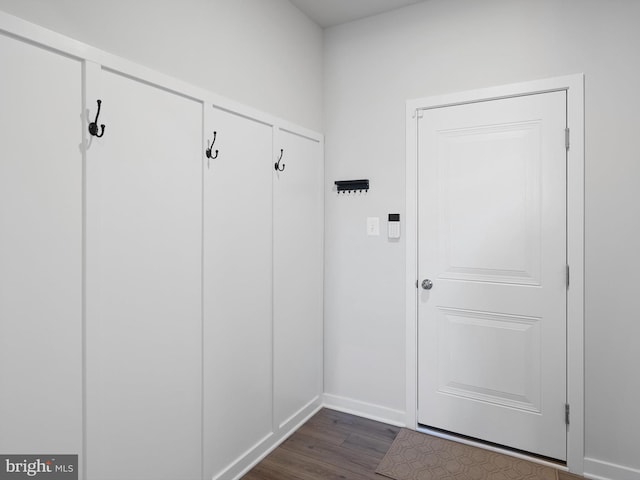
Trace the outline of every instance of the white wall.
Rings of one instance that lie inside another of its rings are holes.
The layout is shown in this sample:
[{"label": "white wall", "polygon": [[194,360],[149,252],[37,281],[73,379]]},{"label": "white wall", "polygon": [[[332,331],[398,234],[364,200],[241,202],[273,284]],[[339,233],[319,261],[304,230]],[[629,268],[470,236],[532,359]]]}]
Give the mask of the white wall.
[{"label": "white wall", "polygon": [[202,87],[231,99],[319,132],[322,126],[322,30],[287,0],[7,0],[0,0],[0,9],[4,11],[109,52]]},{"label": "white wall", "polygon": [[640,362],[640,298],[636,274],[640,269],[640,146],[638,139],[640,103],[640,1],[630,0],[430,0],[425,3],[325,30],[325,121],[327,189],[337,179],[370,178],[372,188],[366,196],[346,198],[328,195],[326,199],[326,291],[325,388],[329,398],[394,418],[405,409],[404,370],[404,240],[395,244],[383,237],[366,237],[365,217],[404,211],[405,103],[407,99],[575,73],[586,74],[586,263],[586,424],[586,466],[589,473],[617,472],[617,478],[640,478],[640,414],[640,386],[636,371]]},{"label": "white wall", "polygon": [[405,99],[580,72],[586,73],[586,457],[639,470],[640,418],[635,408],[640,404],[640,387],[635,369],[640,363],[640,327],[636,272],[640,270],[640,256],[634,247],[640,243],[640,145],[635,141],[640,98],[637,87],[640,70],[640,1],[629,0],[432,0],[387,14],[325,30],[323,79],[322,31],[286,0],[0,0],[1,10],[315,130],[322,129],[324,104],[328,189],[336,179],[370,178],[373,187],[367,195],[348,197],[326,196],[326,392],[338,401],[391,418],[401,419],[404,408],[404,243],[365,235],[365,217],[404,212],[404,105]]}]

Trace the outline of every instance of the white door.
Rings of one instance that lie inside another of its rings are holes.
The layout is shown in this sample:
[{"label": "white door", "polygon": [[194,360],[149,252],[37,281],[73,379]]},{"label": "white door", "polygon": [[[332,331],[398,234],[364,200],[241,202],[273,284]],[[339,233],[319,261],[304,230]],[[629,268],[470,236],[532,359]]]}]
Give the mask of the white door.
[{"label": "white door", "polygon": [[[202,104],[174,93],[104,70],[100,76],[102,106],[99,122],[106,125],[103,138],[93,138],[87,155],[86,390],[86,413],[87,479],[201,479],[202,388]],[[96,105],[88,105],[93,115]]]},{"label": "white door", "polygon": [[278,160],[282,148],[280,167],[283,171],[274,171],[274,246],[274,377],[275,419],[277,427],[283,428],[309,405],[318,400],[322,390],[323,282],[323,163],[320,142],[280,129],[276,151]]},{"label": "white door", "polygon": [[272,433],[272,181],[273,127],[261,122],[209,106],[205,118],[205,135],[214,158],[205,158],[204,179],[204,472],[204,478],[212,478],[256,447]]},{"label": "white door", "polygon": [[420,281],[432,281],[432,289],[419,288],[418,354],[419,358],[418,423],[557,459],[566,460],[566,429],[564,413],[566,398],[566,151],[565,146],[566,92],[553,92],[425,110],[419,122],[418,164],[419,186],[418,268]]},{"label": "white door", "polygon": [[7,454],[48,453],[81,454],[82,444],[82,176],[83,168],[82,141],[82,63],[76,59],[0,34],[0,382],[0,451]]}]

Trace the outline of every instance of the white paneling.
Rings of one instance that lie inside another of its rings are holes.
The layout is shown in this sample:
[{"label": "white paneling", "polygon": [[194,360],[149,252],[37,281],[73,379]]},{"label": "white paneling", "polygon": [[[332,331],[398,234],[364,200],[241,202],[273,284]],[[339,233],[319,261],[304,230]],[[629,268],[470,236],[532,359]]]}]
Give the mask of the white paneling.
[{"label": "white paneling", "polygon": [[216,138],[213,148],[214,159],[205,159],[204,176],[204,463],[204,478],[212,478],[246,454],[272,433],[272,169],[273,128],[267,124],[208,106],[205,115],[205,139],[210,142],[215,130]]},{"label": "white paneling", "polygon": [[81,454],[82,444],[82,158],[82,64],[78,61],[0,34],[0,63],[2,67],[0,95],[0,233],[0,432],[0,450],[4,453],[58,453]]},{"label": "white paneling", "polygon": [[[84,443],[89,466],[79,465],[84,478],[198,478],[202,477],[203,423],[203,379],[207,388],[208,414],[219,408],[213,419],[213,466],[222,478],[234,478],[246,471],[320,408],[322,369],[322,137],[314,132],[229,100],[198,87],[0,12],[0,27],[11,35],[65,54],[85,59],[85,85],[80,85],[81,64],[76,61],[79,81],[65,84],[85,101],[86,111],[78,111],[78,140],[71,151],[82,158],[84,121],[93,121],[98,97],[104,101],[100,120],[107,125],[104,139],[92,138],[87,142],[86,197],[86,410],[82,404],[82,326],[65,338],[68,348],[55,354],[78,355],[76,386],[78,421],[86,414]],[[271,315],[272,283],[271,235],[272,139],[274,123],[314,145],[317,191],[311,190],[315,211],[311,214],[320,249],[314,248],[313,301],[313,347],[317,347],[308,374],[319,387],[305,390],[283,380],[285,394],[293,392],[295,411],[284,427],[273,434],[272,347]],[[246,153],[252,168],[260,162],[253,154],[259,150],[266,166],[258,176],[245,162],[234,163],[227,177],[211,178],[216,194],[206,199],[213,214],[205,228],[213,247],[203,246],[203,145],[202,102],[212,102],[230,118],[243,119],[253,126],[226,139]],[[218,321],[224,311],[213,313],[208,330],[203,326],[203,308],[214,309],[202,296],[203,253],[221,248],[208,277],[224,290],[211,296],[222,307],[238,304],[238,287],[247,271],[266,288],[252,295],[243,290],[244,310],[232,319],[248,322],[241,327]],[[82,169],[78,170],[78,191],[67,184],[57,200],[64,201],[78,193],[79,201],[65,212],[82,219]],[[223,345],[236,361],[223,366],[211,348],[205,360],[202,350],[209,331],[215,347]],[[247,418],[247,408],[254,410],[254,423],[241,432],[228,410]],[[78,222],[78,291],[82,294],[82,224]],[[66,420],[68,431],[78,426],[75,452],[82,449],[82,425]],[[249,187],[251,191],[233,204],[225,193]],[[220,377],[205,375],[201,364],[211,360]],[[18,140],[24,138],[33,122],[19,124]],[[231,435],[231,424],[238,434],[222,446],[221,433]],[[257,221],[243,223],[246,212],[258,214]],[[159,457],[177,459],[169,466],[154,461]],[[27,67],[30,78],[48,70]],[[40,192],[44,184],[31,181],[31,190]],[[18,101],[10,104],[12,117],[18,114]],[[14,79],[31,88],[18,71]],[[72,287],[63,277],[58,290]],[[256,341],[245,356],[249,337]],[[57,87],[58,76],[54,76],[47,85]],[[217,260],[232,267],[218,270]],[[245,259],[244,271],[234,260]],[[64,247],[76,248],[68,237]],[[223,237],[230,229],[239,236]],[[216,423],[229,420],[224,430]],[[81,321],[82,298],[77,309]],[[239,247],[243,236],[247,247]],[[73,399],[64,404],[74,408]]]},{"label": "white paneling", "polygon": [[284,130],[279,130],[275,147],[278,159],[282,148],[284,171],[274,173],[274,372],[275,424],[280,428],[322,393],[323,303],[323,264],[322,260],[323,244],[323,166],[322,149],[319,142]]},{"label": "white paneling", "polygon": [[100,80],[102,107],[100,122],[106,124],[104,138],[92,140],[87,159],[87,479],[201,478],[202,324],[201,298],[202,252],[202,104],[108,71],[103,71]]}]

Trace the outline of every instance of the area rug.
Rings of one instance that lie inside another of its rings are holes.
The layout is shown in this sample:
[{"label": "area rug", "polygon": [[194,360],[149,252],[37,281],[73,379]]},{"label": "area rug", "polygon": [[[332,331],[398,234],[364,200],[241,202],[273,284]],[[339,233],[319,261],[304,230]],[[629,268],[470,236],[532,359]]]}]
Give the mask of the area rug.
[{"label": "area rug", "polygon": [[389,450],[375,472],[395,480],[557,480],[557,470],[552,468],[516,458],[405,429],[401,429]]}]

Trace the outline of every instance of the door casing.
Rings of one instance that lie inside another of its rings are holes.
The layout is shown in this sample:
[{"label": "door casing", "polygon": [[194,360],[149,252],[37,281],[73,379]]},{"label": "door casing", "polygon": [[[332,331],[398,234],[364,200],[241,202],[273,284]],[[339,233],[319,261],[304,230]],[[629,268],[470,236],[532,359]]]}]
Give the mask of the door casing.
[{"label": "door casing", "polygon": [[417,119],[422,110],[555,91],[567,91],[567,123],[570,130],[570,144],[567,154],[567,259],[570,270],[570,283],[567,293],[567,397],[570,408],[570,423],[567,429],[567,467],[573,473],[584,474],[584,73],[565,76],[409,100],[406,104],[406,285],[405,293],[406,313],[406,427],[417,429],[418,356],[417,335],[417,261],[418,245],[417,241],[418,163],[418,138]]}]

